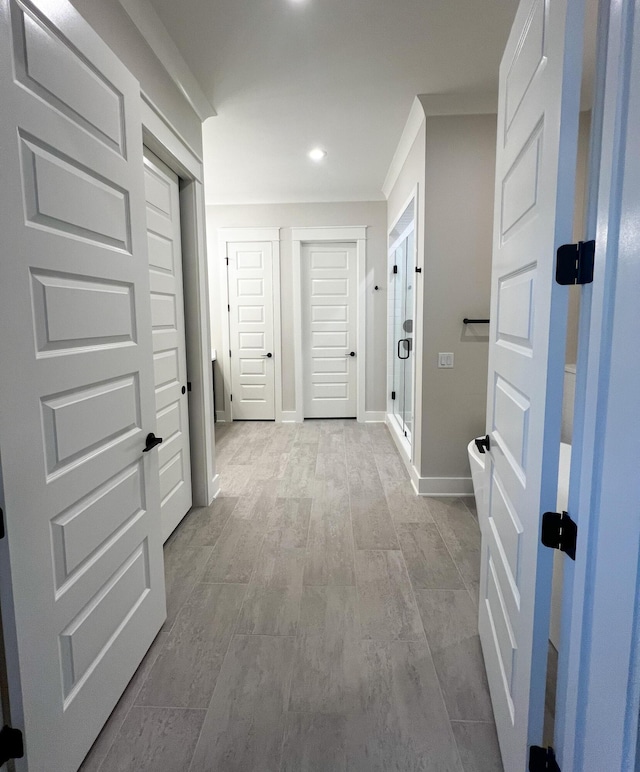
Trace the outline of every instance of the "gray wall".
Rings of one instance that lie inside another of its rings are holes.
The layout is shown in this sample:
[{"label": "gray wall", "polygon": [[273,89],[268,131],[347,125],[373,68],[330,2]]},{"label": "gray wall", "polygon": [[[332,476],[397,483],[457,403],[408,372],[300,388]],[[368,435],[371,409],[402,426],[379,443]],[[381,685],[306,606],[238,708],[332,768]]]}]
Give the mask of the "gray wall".
[{"label": "gray wall", "polygon": [[200,158],[202,157],[202,125],[198,117],[179,91],[153,52],[139,32],[123,8],[117,0],[69,0],[73,5],[114,52],[140,83],[143,90],[164,114]]},{"label": "gray wall", "polygon": [[[367,274],[372,279],[368,284],[371,288],[367,297],[367,346],[366,411],[383,411],[386,407],[386,293],[384,289],[386,270],[386,202],[350,202],[346,203],[277,204],[265,205],[207,205],[207,222],[212,334],[212,345],[221,352],[224,347],[221,337],[221,303],[219,281],[219,260],[217,238],[217,229],[221,227],[280,227],[282,340],[283,411],[295,410],[295,367],[293,329],[293,305],[291,228],[310,226],[367,226]],[[223,402],[222,379],[216,371],[216,402],[219,407]],[[382,287],[381,291],[375,292],[372,287],[377,283]]]},{"label": "gray wall", "polygon": [[[469,473],[466,447],[470,439],[484,432],[486,409],[488,353],[488,325],[464,327],[463,317],[489,317],[495,171],[496,115],[461,115],[426,118],[425,247],[425,291],[423,391],[422,475],[428,477],[468,477]],[[452,369],[437,368],[438,352],[454,352],[456,366]]]}]

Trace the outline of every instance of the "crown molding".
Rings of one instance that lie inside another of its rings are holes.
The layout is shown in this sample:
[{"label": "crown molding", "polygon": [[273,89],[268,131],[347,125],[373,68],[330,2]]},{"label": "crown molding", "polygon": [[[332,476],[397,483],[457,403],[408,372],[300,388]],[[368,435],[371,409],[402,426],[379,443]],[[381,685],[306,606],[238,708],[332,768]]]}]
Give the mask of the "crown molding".
[{"label": "crown molding", "polygon": [[201,121],[216,115],[216,111],[204,93],[163,23],[148,0],[118,0],[142,36],[146,41],[179,90],[198,116]]}]

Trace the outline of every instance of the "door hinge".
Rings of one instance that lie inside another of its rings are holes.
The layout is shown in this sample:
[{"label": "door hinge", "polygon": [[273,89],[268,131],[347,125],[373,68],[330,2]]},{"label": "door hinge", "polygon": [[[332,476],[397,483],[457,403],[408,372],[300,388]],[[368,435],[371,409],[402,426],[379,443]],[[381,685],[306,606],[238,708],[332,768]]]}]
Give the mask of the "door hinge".
[{"label": "door hinge", "polygon": [[545,771],[552,772],[562,772],[556,760],[555,753],[552,747],[530,746],[529,763],[528,768],[529,772],[541,772]]},{"label": "door hinge", "polygon": [[231,358],[232,356],[232,352],[230,348],[229,353],[229,357]]},{"label": "door hinge", "polygon": [[422,272],[422,268],[420,267],[416,267],[415,270],[416,273],[420,273]]},{"label": "door hinge", "polygon": [[230,402],[234,401],[233,400],[233,396],[234,395],[230,394]]},{"label": "door hinge", "polygon": [[393,268],[393,273],[396,274],[398,273],[398,269],[397,265],[394,265]]},{"label": "door hinge", "polygon": [[229,258],[227,257],[225,257],[226,265],[229,265]]},{"label": "door hinge", "polygon": [[0,539],[1,539],[5,537],[5,528],[4,517],[4,513],[2,508],[0,508]]},{"label": "door hinge", "polygon": [[192,383],[188,381],[187,382],[187,391],[190,392],[192,391]]},{"label": "door hinge", "polygon": [[393,391],[391,393],[391,399],[394,400],[396,399],[396,393],[397,392]]},{"label": "door hinge", "polygon": [[547,547],[565,552],[571,559],[575,560],[577,537],[577,525],[571,518],[565,510],[561,513],[551,512],[544,513],[542,517],[541,538],[542,544]]},{"label": "door hinge", "polygon": [[228,313],[230,313],[230,305],[229,303],[227,307]]},{"label": "door hinge", "polygon": [[556,276],[556,282],[561,285],[581,285],[593,282],[594,274],[595,240],[581,241],[576,244],[568,244],[560,246],[557,251]]},{"label": "door hinge", "polygon": [[22,732],[7,725],[0,730],[0,766],[12,759],[24,758],[24,745]]}]

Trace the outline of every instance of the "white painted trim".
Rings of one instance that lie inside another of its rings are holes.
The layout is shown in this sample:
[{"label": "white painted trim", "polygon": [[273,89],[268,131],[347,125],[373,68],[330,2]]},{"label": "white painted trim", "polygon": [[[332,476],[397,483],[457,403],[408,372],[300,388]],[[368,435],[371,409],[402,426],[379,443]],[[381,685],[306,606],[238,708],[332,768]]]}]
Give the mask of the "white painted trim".
[{"label": "white painted trim", "polygon": [[421,128],[426,119],[423,107],[420,100],[417,96],[413,101],[409,115],[382,186],[382,191],[387,201],[398,178]]},{"label": "white painted trim", "polygon": [[386,423],[386,416],[385,411],[365,411],[365,422],[370,423]]},{"label": "white painted trim", "polygon": [[293,411],[282,411],[281,414],[282,418],[281,419],[283,423],[293,423],[298,422],[297,414],[295,410]]},{"label": "white painted trim", "polygon": [[198,116],[201,121],[216,115],[216,111],[204,93],[166,28],[154,9],[149,0],[118,0],[142,36],[146,41],[183,96]]},{"label": "white painted trim", "polygon": [[166,117],[141,94],[142,140],[160,159],[180,177],[180,200],[183,264],[183,285],[188,378],[192,385],[189,401],[190,444],[192,477],[192,497],[194,506],[208,506],[216,495],[215,444],[213,432],[213,384],[212,380],[208,267],[205,236],[205,214],[202,165],[185,144]]},{"label": "white painted trim", "polygon": [[215,412],[221,423],[233,421],[232,404],[230,400],[232,381],[229,353],[230,347],[230,336],[229,317],[227,309],[229,302],[226,257],[228,244],[236,242],[270,242],[272,246],[272,289],[275,369],[274,374],[274,417],[276,422],[283,422],[282,399],[282,359],[281,304],[280,227],[248,227],[244,228],[217,228],[217,258],[219,271],[220,301],[220,317],[224,349],[219,355],[217,360],[222,371],[223,380],[224,402],[223,409]]},{"label": "white painted trim", "polygon": [[498,92],[496,90],[491,92],[471,92],[456,94],[426,94],[418,95],[426,117],[432,117],[452,115],[498,114]]},{"label": "white painted trim", "polygon": [[291,235],[292,241],[296,241],[308,243],[313,242],[326,242],[330,241],[339,242],[350,242],[367,239],[367,226],[316,226],[314,227],[295,227],[291,229]]},{"label": "white painted trim", "polygon": [[148,142],[145,135],[145,142],[151,151],[158,154],[149,143],[158,143],[162,148],[171,145],[174,149],[175,163],[177,163],[181,174],[185,172],[187,176],[202,181],[204,177],[202,159],[181,133],[176,130],[163,112],[143,90],[141,90],[141,108],[143,127],[143,132],[148,133]]},{"label": "white painted trim", "polygon": [[301,248],[303,243],[330,242],[356,242],[357,274],[357,326],[356,334],[357,356],[357,399],[356,416],[358,422],[366,422],[366,311],[367,285],[366,260],[367,226],[321,226],[319,227],[302,227],[292,228],[292,259],[294,344],[295,362],[295,385],[296,421],[304,421],[304,400],[302,334],[302,317],[301,302],[302,292],[301,269]]},{"label": "white painted trim", "polygon": [[212,484],[214,492],[213,499],[216,499],[219,495],[221,491],[220,480],[220,474],[216,474],[212,480]]},{"label": "white painted trim", "polygon": [[472,496],[473,492],[472,477],[417,477],[417,481],[412,479],[412,483],[418,495],[432,497],[449,497]]}]

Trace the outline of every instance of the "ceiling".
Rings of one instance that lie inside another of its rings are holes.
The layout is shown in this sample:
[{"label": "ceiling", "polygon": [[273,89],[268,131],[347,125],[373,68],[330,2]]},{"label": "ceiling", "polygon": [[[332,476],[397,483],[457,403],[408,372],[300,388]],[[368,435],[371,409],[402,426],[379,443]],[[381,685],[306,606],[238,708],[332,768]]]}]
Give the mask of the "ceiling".
[{"label": "ceiling", "polygon": [[[257,203],[382,200],[381,188],[415,95],[496,91],[498,67],[517,5],[517,0],[179,0],[150,0],[218,114],[204,124],[205,191],[207,203]],[[328,155],[321,163],[313,163],[306,155],[314,145],[326,148]]]}]

